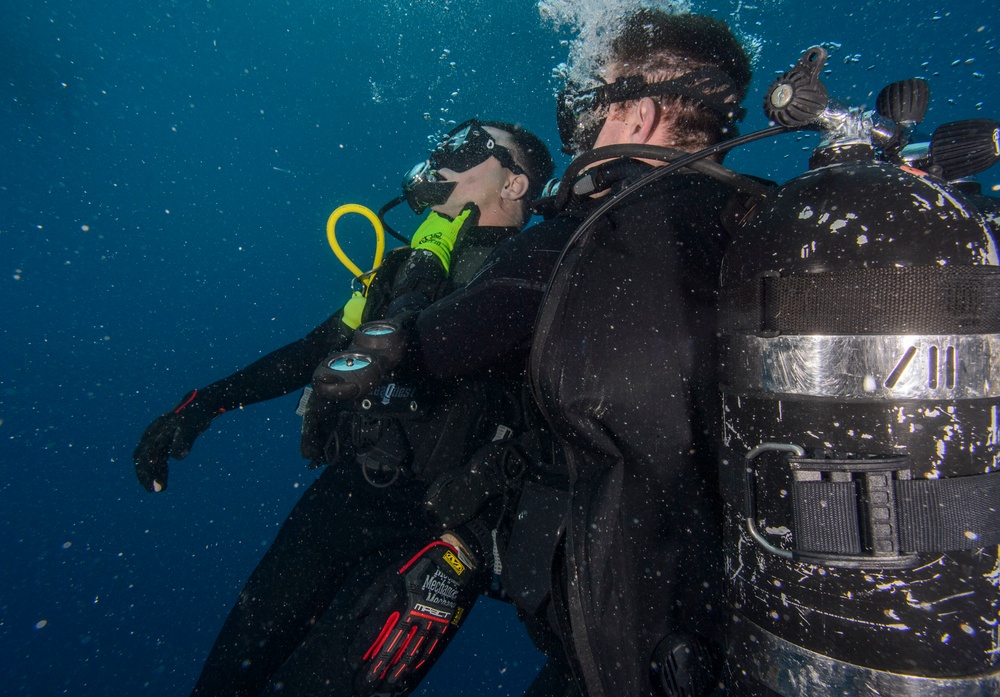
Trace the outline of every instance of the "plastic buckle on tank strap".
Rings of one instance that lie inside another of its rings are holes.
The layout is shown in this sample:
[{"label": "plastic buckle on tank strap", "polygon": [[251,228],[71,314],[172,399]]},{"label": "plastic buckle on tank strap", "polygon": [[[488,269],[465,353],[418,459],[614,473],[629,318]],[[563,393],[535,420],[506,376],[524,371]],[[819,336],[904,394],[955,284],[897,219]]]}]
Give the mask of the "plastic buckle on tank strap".
[{"label": "plastic buckle on tank strap", "polygon": [[797,560],[830,566],[869,568],[873,566],[903,568],[917,564],[916,554],[902,552],[900,517],[896,494],[896,482],[910,480],[912,476],[908,460],[904,457],[890,457],[874,459],[813,459],[794,457],[789,459],[792,476],[792,500],[794,512],[794,535]]},{"label": "plastic buckle on tank strap", "polygon": [[[744,502],[745,524],[749,534],[759,546],[771,553],[790,560],[818,565],[854,568],[905,568],[917,564],[917,555],[901,553],[899,516],[896,504],[895,481],[910,480],[912,474],[905,457],[862,460],[809,459],[803,447],[794,444],[764,443],[748,452],[745,459]],[[784,549],[771,543],[757,527],[756,484],[756,458],[767,452],[783,452],[791,455],[788,461],[792,476],[793,531],[794,549]]]}]

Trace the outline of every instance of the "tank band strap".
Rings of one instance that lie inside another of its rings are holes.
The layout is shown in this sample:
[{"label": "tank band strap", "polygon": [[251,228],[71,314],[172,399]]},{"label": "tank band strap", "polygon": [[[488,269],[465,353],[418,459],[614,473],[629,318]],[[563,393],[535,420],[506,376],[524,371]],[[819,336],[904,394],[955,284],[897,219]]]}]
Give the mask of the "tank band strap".
[{"label": "tank band strap", "polygon": [[750,282],[722,290],[723,328],[777,334],[955,334],[1000,332],[1000,266],[941,266],[864,269],[782,276],[764,274]]},{"label": "tank band strap", "polygon": [[934,551],[970,550],[1000,544],[1000,472],[980,475],[932,480],[921,479],[895,482],[896,494],[900,507],[900,538],[903,549],[917,552]]},{"label": "tank band strap", "polygon": [[792,492],[795,521],[794,535],[796,551],[813,554],[854,555],[877,557],[910,553],[967,551],[1000,544],[1000,472],[979,475],[936,479],[897,479],[889,472],[868,472],[846,481],[795,481]]}]

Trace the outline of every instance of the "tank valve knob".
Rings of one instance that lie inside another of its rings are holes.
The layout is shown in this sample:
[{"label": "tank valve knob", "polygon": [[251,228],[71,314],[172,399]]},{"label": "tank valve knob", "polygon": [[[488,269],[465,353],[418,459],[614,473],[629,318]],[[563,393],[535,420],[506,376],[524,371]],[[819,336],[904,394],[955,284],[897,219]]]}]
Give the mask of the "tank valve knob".
[{"label": "tank valve knob", "polygon": [[929,158],[931,165],[941,167],[942,178],[950,181],[966,177],[983,171],[1000,161],[1000,122],[988,119],[972,119],[943,124],[936,129],[932,135],[929,148]]},{"label": "tank valve knob", "polygon": [[828,56],[827,50],[819,46],[814,46],[807,51],[793,68],[773,82],[765,98],[764,105],[765,114],[769,119],[782,126],[791,127],[802,127],[813,123],[826,110],[829,100],[828,92],[819,78]]},{"label": "tank valve knob", "polygon": [[925,80],[918,78],[912,78],[890,84],[883,88],[876,99],[876,109],[879,114],[888,119],[903,126],[909,127],[918,123],[923,120],[929,103],[930,91],[929,83]]}]

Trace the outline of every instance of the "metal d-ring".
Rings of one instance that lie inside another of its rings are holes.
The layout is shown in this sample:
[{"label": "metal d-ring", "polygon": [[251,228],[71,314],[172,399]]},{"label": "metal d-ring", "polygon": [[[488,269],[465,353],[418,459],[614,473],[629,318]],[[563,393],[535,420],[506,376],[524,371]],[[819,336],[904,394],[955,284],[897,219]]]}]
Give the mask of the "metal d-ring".
[{"label": "metal d-ring", "polygon": [[756,523],[755,470],[753,462],[760,454],[770,451],[775,451],[792,453],[798,457],[803,457],[806,453],[805,449],[798,445],[778,443],[763,443],[748,452],[745,457],[744,504],[746,515],[745,523],[748,532],[755,542],[767,551],[786,559],[795,559],[794,553],[780,548],[770,543],[757,528]]}]

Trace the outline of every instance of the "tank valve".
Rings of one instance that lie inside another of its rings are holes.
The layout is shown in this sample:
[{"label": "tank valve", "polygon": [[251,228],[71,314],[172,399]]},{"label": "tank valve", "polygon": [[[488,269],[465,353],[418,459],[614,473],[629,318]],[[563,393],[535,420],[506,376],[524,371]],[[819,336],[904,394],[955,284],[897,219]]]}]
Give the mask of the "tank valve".
[{"label": "tank valve", "polygon": [[806,126],[816,121],[826,110],[829,100],[827,89],[820,81],[820,75],[828,56],[827,50],[819,46],[814,46],[807,51],[793,68],[777,79],[771,86],[765,98],[764,107],[765,113],[769,119],[780,125],[793,128]]}]

